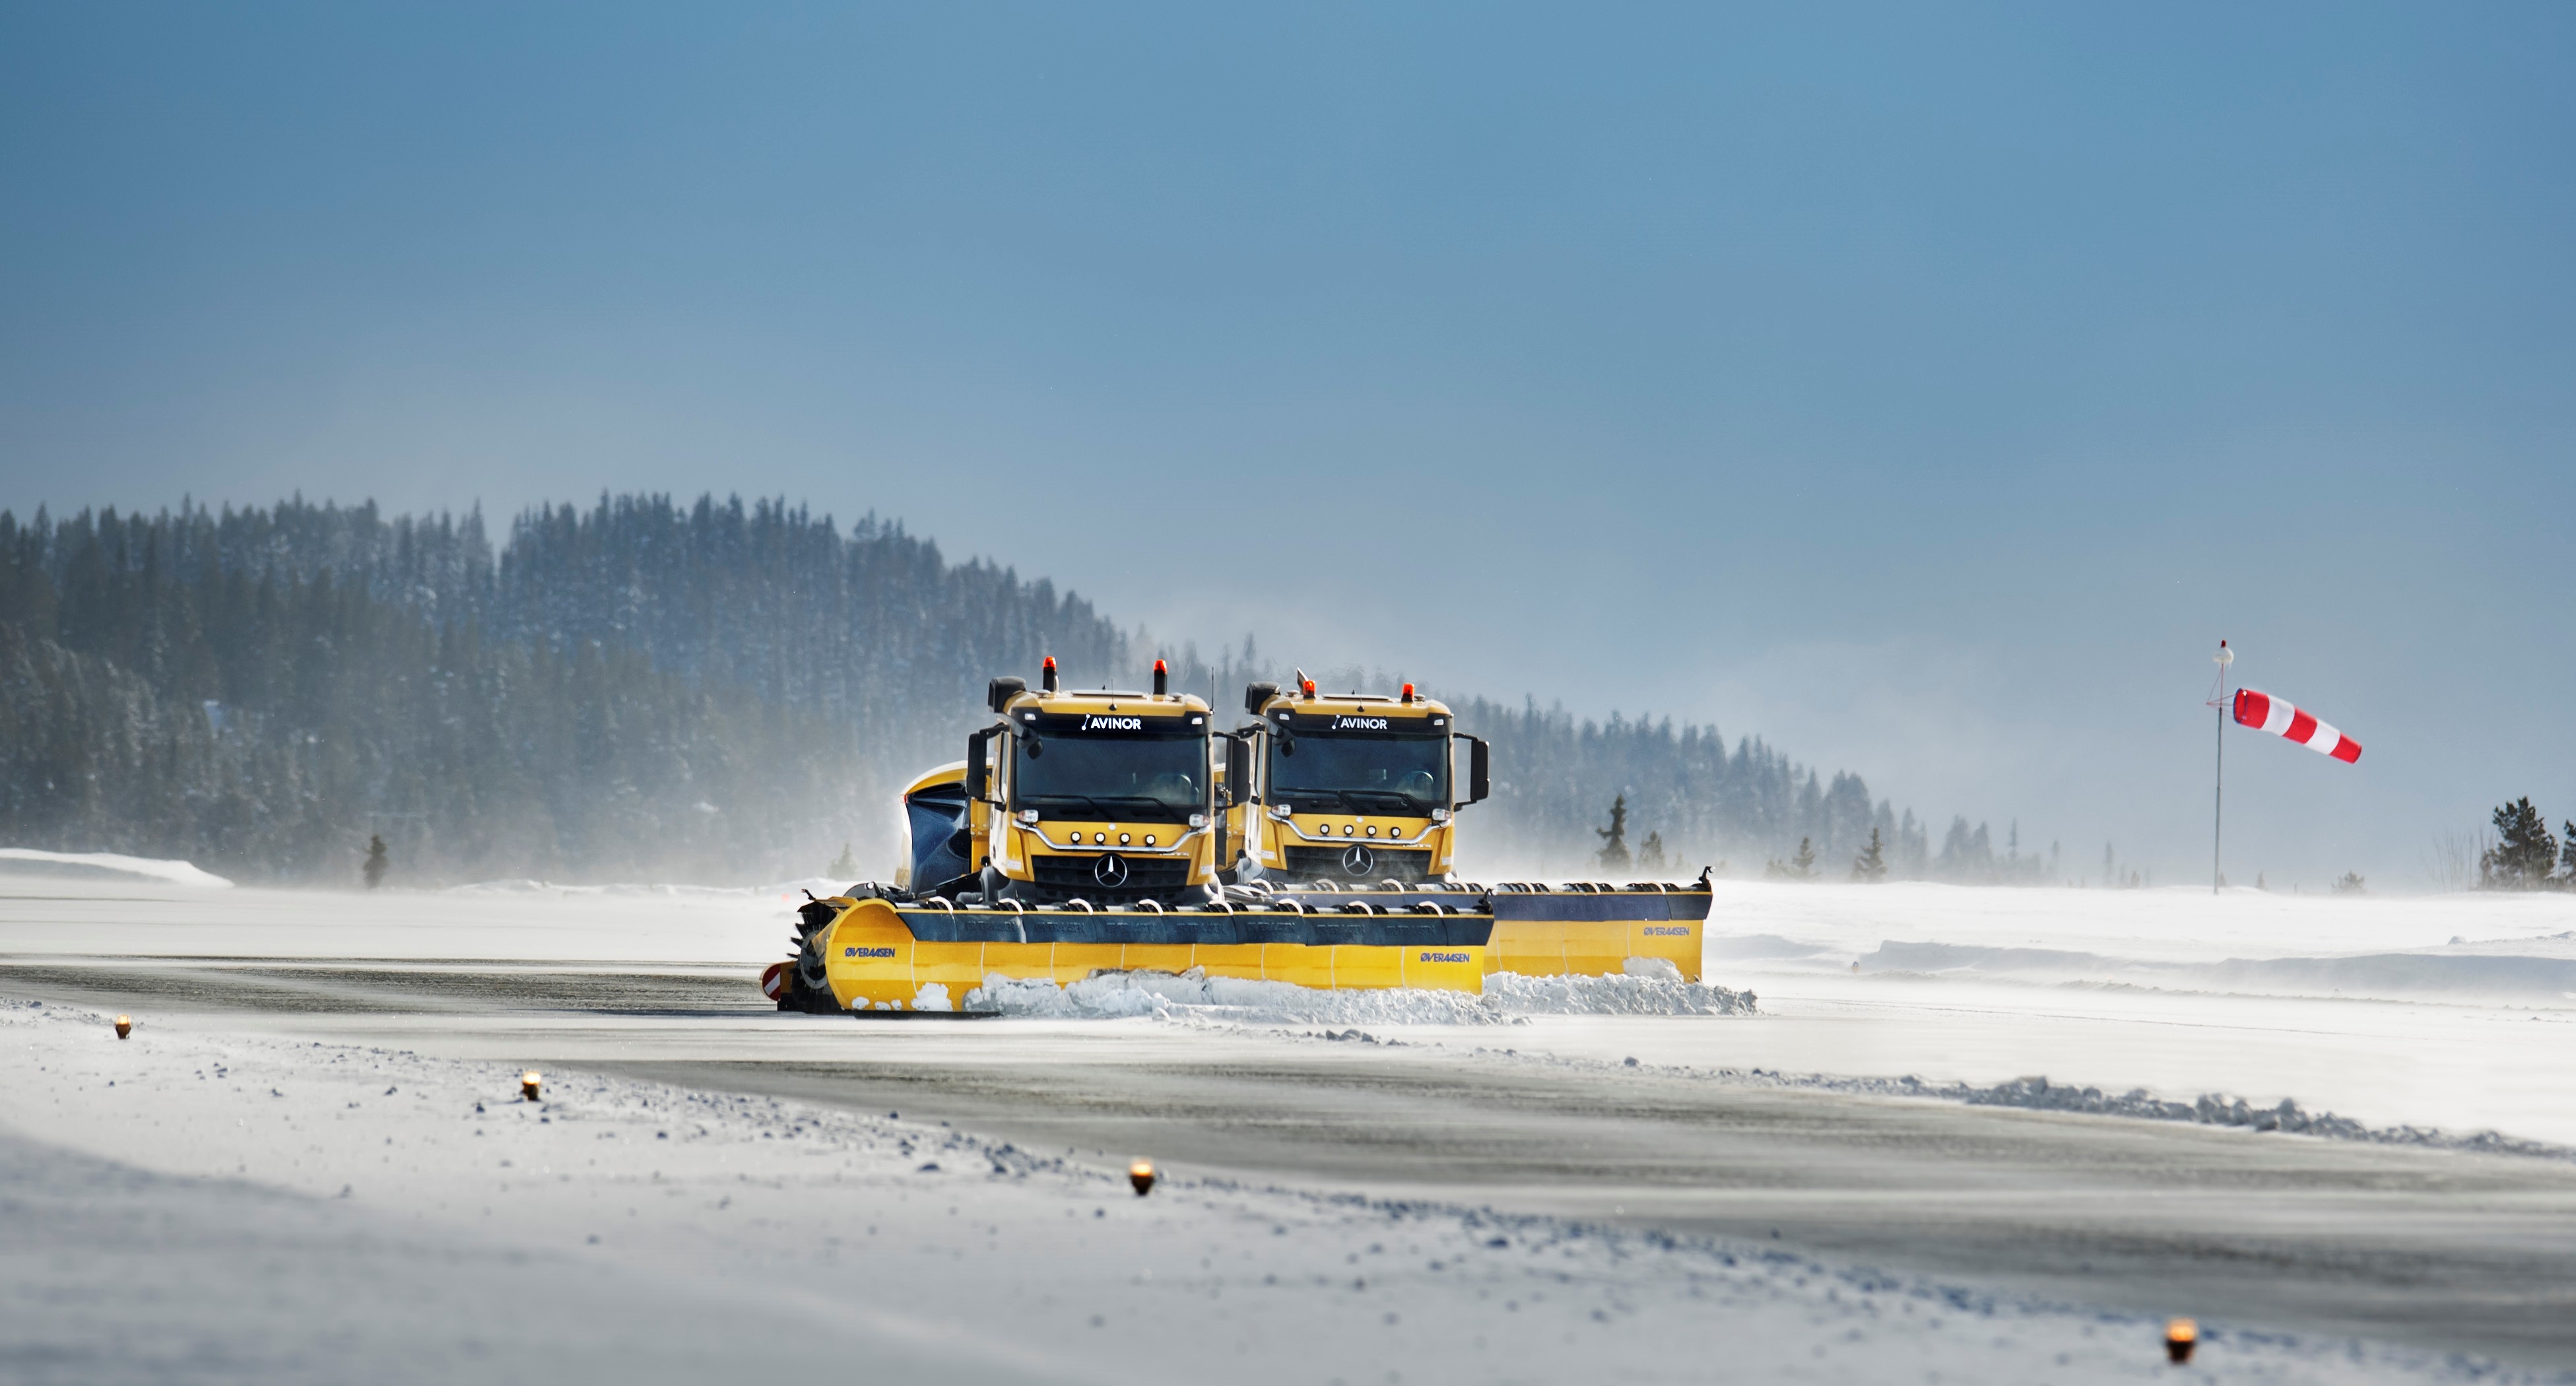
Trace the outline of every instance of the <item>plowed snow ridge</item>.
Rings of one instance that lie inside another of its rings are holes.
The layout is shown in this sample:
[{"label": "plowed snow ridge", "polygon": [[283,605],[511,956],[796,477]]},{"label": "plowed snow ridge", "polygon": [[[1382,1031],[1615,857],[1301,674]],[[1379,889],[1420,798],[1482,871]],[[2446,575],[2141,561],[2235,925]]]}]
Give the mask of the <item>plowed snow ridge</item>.
[{"label": "plowed snow ridge", "polygon": [[1493,973],[1486,978],[1484,995],[1407,988],[1327,991],[1281,983],[1209,977],[1194,971],[1182,973],[1132,972],[1100,975],[1061,987],[1043,980],[1015,980],[995,974],[966,996],[962,1009],[1050,1019],[1116,1019],[1140,1017],[1269,1023],[1489,1025],[1514,1023],[1531,1015],[1729,1015],[1754,1013],[1755,996],[1719,986],[1651,976],[1537,977]]}]

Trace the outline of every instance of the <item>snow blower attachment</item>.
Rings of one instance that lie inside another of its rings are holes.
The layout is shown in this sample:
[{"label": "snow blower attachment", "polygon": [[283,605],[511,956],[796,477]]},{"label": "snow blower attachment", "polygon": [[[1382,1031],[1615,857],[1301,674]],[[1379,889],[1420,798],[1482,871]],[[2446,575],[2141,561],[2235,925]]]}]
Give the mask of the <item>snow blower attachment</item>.
[{"label": "snow blower attachment", "polygon": [[965,758],[921,775],[901,796],[910,843],[891,887],[869,883],[800,905],[791,958],[764,975],[763,989],[783,1011],[950,1014],[991,976],[1072,983],[1102,972],[1157,971],[1338,989],[1402,987],[1481,992],[1486,972],[1620,974],[1633,959],[1662,959],[1692,981],[1700,975],[1699,933],[1711,900],[1706,884],[1483,885],[1456,881],[1449,867],[1455,810],[1487,797],[1486,743],[1455,733],[1449,709],[1406,688],[1403,698],[1322,698],[1301,671],[1296,698],[1264,683],[1247,690],[1256,723],[1220,733],[1205,701],[1170,691],[1167,666],[1157,660],[1151,693],[1063,689],[1051,656],[1034,693],[1016,676],[990,680],[990,723],[968,737]]}]

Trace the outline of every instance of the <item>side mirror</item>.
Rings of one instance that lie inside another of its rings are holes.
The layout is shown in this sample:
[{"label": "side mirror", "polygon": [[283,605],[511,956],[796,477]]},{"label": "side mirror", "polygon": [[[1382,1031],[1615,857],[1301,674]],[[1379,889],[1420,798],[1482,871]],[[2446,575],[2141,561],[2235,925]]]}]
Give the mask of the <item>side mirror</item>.
[{"label": "side mirror", "polygon": [[1226,737],[1225,768],[1228,807],[1251,802],[1252,755],[1248,738],[1230,735]]},{"label": "side mirror", "polygon": [[1458,806],[1485,801],[1490,792],[1490,754],[1488,744],[1480,738],[1462,736],[1457,739],[1467,742],[1469,752],[1467,795]]},{"label": "side mirror", "polygon": [[991,768],[988,763],[986,749],[991,740],[1002,730],[997,727],[989,727],[970,735],[967,742],[965,788],[969,802],[980,802],[988,800],[991,786]]},{"label": "side mirror", "polygon": [[992,678],[988,685],[988,707],[995,713],[1003,712],[1009,700],[1026,690],[1025,680],[1017,677],[1004,676]]},{"label": "side mirror", "polygon": [[1245,701],[1246,712],[1259,716],[1267,703],[1278,696],[1280,690],[1278,684],[1267,682],[1255,682],[1247,686]]}]

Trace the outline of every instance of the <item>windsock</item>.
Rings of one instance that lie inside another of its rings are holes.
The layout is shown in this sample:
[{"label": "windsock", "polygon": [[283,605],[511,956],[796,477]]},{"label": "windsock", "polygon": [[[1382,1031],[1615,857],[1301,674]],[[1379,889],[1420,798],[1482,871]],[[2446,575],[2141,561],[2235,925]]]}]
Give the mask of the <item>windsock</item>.
[{"label": "windsock", "polygon": [[2234,695],[2233,717],[2239,724],[2292,740],[2346,763],[2357,762],[2362,750],[2360,743],[2285,700],[2242,687]]}]

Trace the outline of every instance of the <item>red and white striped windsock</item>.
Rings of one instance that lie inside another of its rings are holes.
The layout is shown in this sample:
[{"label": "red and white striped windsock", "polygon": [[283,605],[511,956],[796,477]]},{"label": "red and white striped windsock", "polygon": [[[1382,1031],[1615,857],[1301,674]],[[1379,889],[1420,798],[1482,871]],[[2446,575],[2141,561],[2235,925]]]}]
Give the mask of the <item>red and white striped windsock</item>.
[{"label": "red and white striped windsock", "polygon": [[2282,699],[2241,687],[2234,695],[2233,715],[2238,724],[2283,737],[2345,762],[2357,762],[2362,750],[2360,743]]}]

